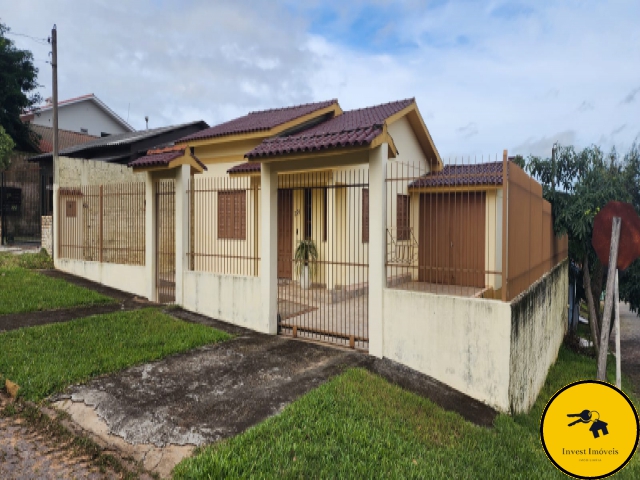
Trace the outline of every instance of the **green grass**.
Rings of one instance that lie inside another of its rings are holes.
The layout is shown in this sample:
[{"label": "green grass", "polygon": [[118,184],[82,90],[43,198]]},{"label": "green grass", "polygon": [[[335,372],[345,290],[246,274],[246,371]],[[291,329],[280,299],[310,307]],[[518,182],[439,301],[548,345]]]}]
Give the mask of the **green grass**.
[{"label": "green grass", "polygon": [[133,311],[98,315],[68,322],[11,331],[0,334],[0,379],[4,384],[4,378],[8,378],[20,386],[19,395],[29,400],[39,401],[50,395],[62,391],[67,385],[83,382],[97,375],[114,372],[135,364],[156,360],[171,354],[186,351],[202,345],[213,343],[231,338],[228,334],[205,326],[183,322],[154,309],[144,309]]},{"label": "green grass", "polygon": [[[542,449],[539,437],[539,423],[542,410],[552,394],[568,383],[579,379],[595,377],[595,361],[563,348],[534,407],[529,414],[512,417],[499,414],[492,429],[475,426],[456,414],[445,411],[428,400],[403,390],[364,369],[350,370],[306,395],[286,408],[282,413],[233,438],[199,450],[194,457],[186,459],[177,466],[174,473],[176,479],[215,478],[493,478],[567,478],[549,462]],[[640,462],[635,457],[629,465],[616,478],[640,478]]]},{"label": "green grass", "polygon": [[10,253],[0,253],[0,269],[16,267],[28,269],[53,269],[54,267],[52,258],[47,254],[45,250],[42,250],[38,253],[26,253],[18,255]]},{"label": "green grass", "polygon": [[114,300],[91,290],[73,285],[61,279],[51,278],[25,268],[19,265],[37,265],[36,269],[42,265],[35,255],[28,259],[26,254],[7,259],[5,254],[0,257],[0,315],[66,308],[115,302]]}]

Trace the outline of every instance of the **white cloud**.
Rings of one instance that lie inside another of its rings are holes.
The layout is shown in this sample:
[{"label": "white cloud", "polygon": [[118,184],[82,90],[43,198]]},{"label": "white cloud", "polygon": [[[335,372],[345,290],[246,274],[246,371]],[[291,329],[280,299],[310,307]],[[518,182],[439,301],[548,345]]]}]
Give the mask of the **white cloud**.
[{"label": "white cloud", "polygon": [[[411,0],[391,5],[383,0],[369,4],[363,1],[251,2],[247,0],[138,1],[125,3],[101,1],[0,0],[1,20],[17,32],[46,37],[53,23],[58,23],[60,43],[60,98],[93,92],[124,117],[130,104],[130,123],[142,129],[147,114],[153,126],[203,119],[213,124],[253,110],[337,97],[344,109],[415,96],[442,156],[496,154],[508,147],[512,153],[548,154],[554,140],[584,146],[600,141],[606,151],[614,144],[623,152],[638,134],[640,66],[630,59],[640,58],[640,33],[635,24],[640,15],[639,2],[613,1],[521,2],[516,6],[494,1],[423,2]],[[51,84],[46,47],[15,36],[18,46],[33,49],[46,97]],[[360,20],[354,24],[355,14],[377,12],[385,21],[360,35],[339,35],[364,28]],[[332,28],[317,26],[327,11],[335,18]]]}]

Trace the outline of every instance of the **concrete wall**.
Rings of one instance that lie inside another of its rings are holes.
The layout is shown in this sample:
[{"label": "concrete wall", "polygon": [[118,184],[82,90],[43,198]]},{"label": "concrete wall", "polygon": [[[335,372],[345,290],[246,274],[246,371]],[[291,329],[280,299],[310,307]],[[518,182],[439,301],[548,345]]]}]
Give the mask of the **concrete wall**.
[{"label": "concrete wall", "polygon": [[383,289],[383,355],[388,358],[432,377],[501,411],[509,411],[510,340],[510,305],[499,301],[437,295],[421,292]]},{"label": "concrete wall", "polygon": [[53,235],[52,216],[41,216],[41,248],[46,250],[51,257],[53,254]]},{"label": "concrete wall", "polygon": [[269,333],[267,326],[263,325],[261,312],[262,308],[261,286],[260,277],[255,277],[224,275],[202,272],[185,271],[184,275],[183,302],[182,306],[186,309],[224,321],[264,333]]},{"label": "concrete wall", "polygon": [[555,361],[566,331],[567,321],[568,273],[568,262],[566,260],[545,275],[511,302],[511,347],[509,392],[511,413],[527,412],[534,403],[540,390],[544,384],[549,369]]},{"label": "concrete wall", "polygon": [[147,298],[147,286],[146,271],[144,266],[135,266],[103,263],[88,261],[61,259],[55,258],[55,268],[62,271],[85,278],[116,289],[135,294]]},{"label": "concrete wall", "polygon": [[[61,129],[77,132],[87,129],[89,135],[100,137],[102,133],[115,134],[124,133],[130,131],[126,129],[92,101],[85,101],[68,105],[64,105],[60,106],[58,115],[59,127]],[[37,113],[31,122],[37,125],[41,125],[49,127],[53,127],[53,109]]]},{"label": "concrete wall", "polygon": [[144,173],[134,173],[132,169],[127,166],[100,161],[80,159],[65,157],[59,157],[56,167],[58,173],[56,179],[60,187],[70,187],[82,185],[103,185],[120,183],[139,182],[144,182],[146,177]]}]

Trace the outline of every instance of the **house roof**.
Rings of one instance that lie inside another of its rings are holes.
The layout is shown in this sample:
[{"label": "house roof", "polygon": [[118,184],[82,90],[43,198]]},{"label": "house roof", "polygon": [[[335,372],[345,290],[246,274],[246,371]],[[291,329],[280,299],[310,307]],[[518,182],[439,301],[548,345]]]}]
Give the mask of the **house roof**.
[{"label": "house roof", "polygon": [[259,173],[261,170],[261,164],[258,162],[246,162],[235,166],[227,170],[227,173],[231,174],[248,173]]},{"label": "house roof", "polygon": [[[188,123],[151,129],[112,135],[105,137],[101,137],[89,142],[60,150],[60,156],[66,156],[75,155],[97,149],[115,146],[129,145],[174,131],[183,128],[195,125],[208,126],[204,121],[197,121]],[[38,161],[52,158],[52,153],[46,153],[29,158],[32,161]]]},{"label": "house roof", "polygon": [[189,157],[195,161],[203,170],[207,170],[207,167],[194,155],[183,146],[182,148],[153,149],[148,151],[146,155],[135,160],[127,165],[136,169],[146,169],[156,167],[169,167],[172,161],[185,157]]},{"label": "house roof", "polygon": [[384,132],[385,122],[390,117],[415,103],[415,98],[387,103],[375,106],[347,111],[324,122],[294,135],[271,138],[266,140],[245,155],[248,159],[253,159],[295,153],[317,151],[336,147],[359,146],[369,145],[377,137]]},{"label": "house roof", "polygon": [[[93,93],[65,100],[59,101],[58,106],[59,108],[82,102],[90,101],[94,103],[115,121],[119,124],[126,130],[130,132],[135,132],[134,128],[118,115],[95,95]],[[44,105],[38,106],[20,116],[20,119],[24,122],[33,119],[36,114],[53,109],[53,104],[49,102]]]},{"label": "house roof", "polygon": [[246,115],[212,127],[190,135],[181,139],[176,143],[182,143],[195,140],[201,140],[209,138],[253,132],[266,131],[301,117],[337,104],[337,99],[326,101],[260,111],[253,111]]},{"label": "house roof", "polygon": [[[38,138],[34,138],[34,142],[39,152],[44,153],[52,152],[53,148],[53,129],[52,127],[30,124],[29,129],[40,137]],[[59,129],[58,136],[59,148],[63,149],[93,141],[100,137],[71,131]]]},{"label": "house roof", "polygon": [[503,179],[503,161],[462,165],[446,165],[441,171],[435,172],[431,172],[410,183],[409,188],[449,187],[466,186],[494,186],[502,185]]}]

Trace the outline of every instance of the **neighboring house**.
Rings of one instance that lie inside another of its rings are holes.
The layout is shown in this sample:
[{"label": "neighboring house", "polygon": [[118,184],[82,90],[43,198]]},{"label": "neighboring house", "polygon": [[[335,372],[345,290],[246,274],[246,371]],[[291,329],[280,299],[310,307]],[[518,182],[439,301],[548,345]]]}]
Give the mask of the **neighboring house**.
[{"label": "neighboring house", "polygon": [[[65,130],[99,137],[136,131],[135,129],[124,120],[103,102],[94,93],[58,102],[58,126],[60,130]],[[20,116],[24,123],[53,128],[53,105],[50,98],[45,105],[39,106]]]}]

